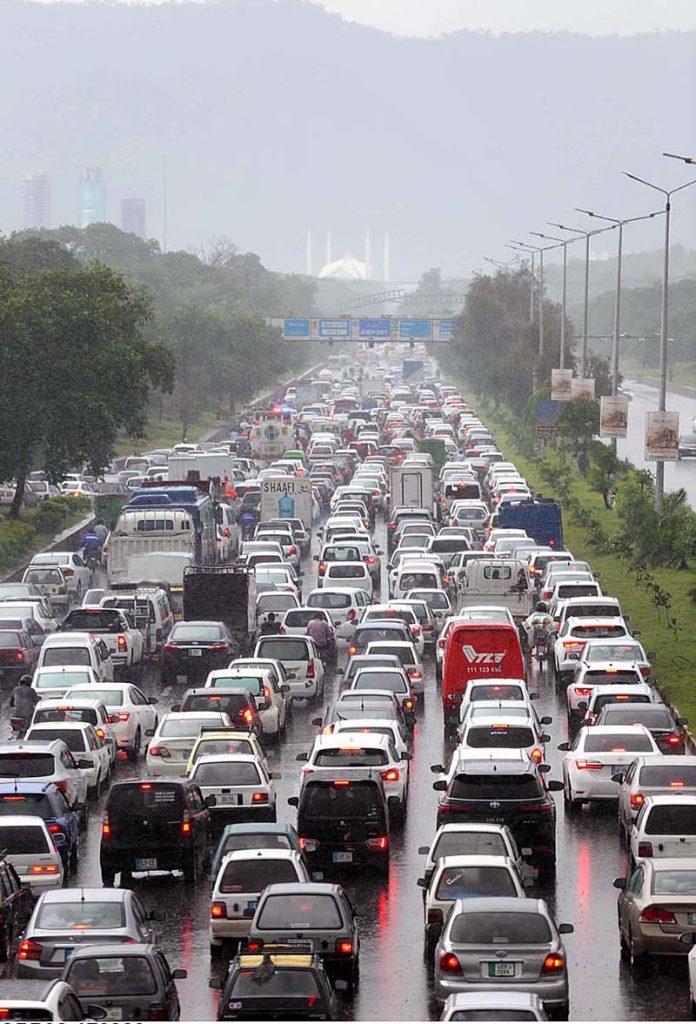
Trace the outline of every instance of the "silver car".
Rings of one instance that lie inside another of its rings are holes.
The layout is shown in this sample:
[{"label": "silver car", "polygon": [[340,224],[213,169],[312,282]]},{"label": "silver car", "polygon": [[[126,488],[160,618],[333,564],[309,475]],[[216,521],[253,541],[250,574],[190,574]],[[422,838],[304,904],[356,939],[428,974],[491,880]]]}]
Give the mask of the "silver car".
[{"label": "silver car", "polygon": [[536,993],[542,999],[546,1011],[561,1019],[567,1018],[569,1009],[569,991],[566,954],[561,936],[573,932],[573,927],[568,924],[555,925],[544,900],[510,897],[482,897],[456,901],[447,919],[435,952],[434,969],[434,995],[440,1005],[456,992],[488,990],[492,987]]}]

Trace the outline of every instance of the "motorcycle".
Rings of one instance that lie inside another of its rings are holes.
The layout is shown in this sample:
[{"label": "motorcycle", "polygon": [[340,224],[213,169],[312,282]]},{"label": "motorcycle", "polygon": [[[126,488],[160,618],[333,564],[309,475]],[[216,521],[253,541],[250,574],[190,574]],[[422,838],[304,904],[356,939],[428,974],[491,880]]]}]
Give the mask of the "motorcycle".
[{"label": "motorcycle", "polygon": [[22,739],[28,728],[29,722],[24,717],[16,716],[12,716],[10,719],[10,726],[14,738],[18,739]]},{"label": "motorcycle", "polygon": [[535,655],[538,661],[542,662],[544,658],[548,657],[551,653],[550,630],[545,626],[540,624],[534,626],[533,635],[533,646]]}]

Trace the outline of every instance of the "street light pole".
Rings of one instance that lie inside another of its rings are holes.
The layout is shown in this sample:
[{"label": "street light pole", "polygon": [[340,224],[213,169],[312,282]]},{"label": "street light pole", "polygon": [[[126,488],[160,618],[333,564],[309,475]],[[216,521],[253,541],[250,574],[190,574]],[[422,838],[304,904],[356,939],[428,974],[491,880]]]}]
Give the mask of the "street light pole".
[{"label": "street light pole", "polygon": [[[531,274],[530,281],[530,310],[529,317],[531,323],[534,319],[535,276],[535,258],[534,251],[530,250],[525,250],[530,258],[530,270]],[[512,248],[516,251],[519,251],[517,247],[506,243],[506,247]]]},{"label": "street light pole", "polygon": [[514,263],[519,263],[519,257],[514,257],[508,261],[501,261],[485,256],[483,256],[484,261],[488,262],[500,268],[504,269]]},{"label": "street light pole", "polygon": [[[667,347],[669,269],[669,252],[671,209],[671,196],[676,193],[696,183],[696,178],[668,191],[629,172],[622,172],[629,178],[645,185],[665,196],[665,222],[661,314],[660,341],[660,369],[658,411],[664,412],[666,408],[667,372]],[[662,511],[664,499],[664,460],[659,460],[656,464],[655,508],[658,513]]]},{"label": "street light pole", "polygon": [[680,160],[687,164],[696,164],[696,159],[686,156],[675,154],[663,152],[663,156],[671,158]]},{"label": "street light pole", "polygon": [[529,232],[534,236],[559,242],[562,246],[563,250],[562,296],[560,338],[560,357],[559,361],[561,370],[565,368],[566,336],[566,314],[567,292],[567,249],[568,241],[554,236],[549,236],[543,233],[537,232]]}]

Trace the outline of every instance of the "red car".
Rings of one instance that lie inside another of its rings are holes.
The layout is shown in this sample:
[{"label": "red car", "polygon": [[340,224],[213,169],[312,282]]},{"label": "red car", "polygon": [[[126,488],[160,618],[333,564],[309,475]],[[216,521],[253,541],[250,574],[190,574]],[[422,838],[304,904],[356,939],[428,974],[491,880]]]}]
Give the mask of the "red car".
[{"label": "red car", "polygon": [[27,632],[17,629],[0,629],[0,680],[11,682],[14,686],[24,674],[33,675],[39,657],[40,645],[35,645]]}]

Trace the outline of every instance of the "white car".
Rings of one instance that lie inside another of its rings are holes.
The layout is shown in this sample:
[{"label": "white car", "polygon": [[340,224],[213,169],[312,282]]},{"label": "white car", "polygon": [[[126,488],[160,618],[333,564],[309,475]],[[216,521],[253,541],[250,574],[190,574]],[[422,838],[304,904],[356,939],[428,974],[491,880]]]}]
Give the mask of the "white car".
[{"label": "white car", "polygon": [[400,767],[404,771],[408,771],[408,762],[412,759],[408,748],[409,741],[398,721],[381,718],[362,718],[353,720],[349,719],[337,719],[332,726],[332,735],[346,732],[355,733],[366,733],[387,736],[393,744]]},{"label": "white car", "polygon": [[58,632],[47,637],[42,646],[37,664],[37,669],[60,666],[80,666],[90,668],[99,682],[114,680],[114,666],[108,649],[101,639],[83,631],[71,631],[69,632]]},{"label": "white car", "polygon": [[308,637],[271,635],[259,637],[254,650],[254,658],[266,658],[279,660],[285,668],[290,691],[288,696],[293,699],[311,699],[321,697],[324,690],[324,667],[314,642]]},{"label": "white car", "polygon": [[359,588],[371,597],[374,588],[374,584],[369,566],[362,561],[335,561],[326,563],[324,574],[317,579],[319,587],[344,587]]},{"label": "white car", "polygon": [[494,701],[517,702],[524,706],[531,708],[531,702],[538,699],[540,695],[535,691],[529,691],[525,680],[512,678],[495,678],[491,679],[475,679],[470,681],[460,703],[460,723],[467,717],[469,704]]},{"label": "white car", "polygon": [[86,828],[88,817],[86,808],[87,792],[87,777],[84,769],[91,767],[91,762],[76,760],[63,740],[41,740],[37,737],[32,743],[23,741],[0,744],[0,777],[7,780],[16,777],[30,779],[35,783],[55,783],[64,794],[71,807],[75,808],[80,818],[81,828]]},{"label": "white car", "polygon": [[[603,641],[612,646],[630,639],[630,634],[622,617],[606,618],[595,618],[591,617],[579,618],[571,617],[566,620],[554,641],[554,666],[557,679],[561,682],[571,680],[579,667],[582,654],[588,642]],[[610,655],[606,660],[613,660]]]},{"label": "white car", "polygon": [[61,856],[43,819],[39,816],[23,815],[9,815],[0,817],[0,847],[3,851],[3,857],[13,866],[23,885],[29,887],[34,897],[38,897],[42,893],[49,890],[62,888],[64,880],[64,868]]},{"label": "white car", "polygon": [[264,759],[252,754],[206,754],[197,759],[189,773],[189,778],[199,786],[204,799],[215,798],[210,807],[211,824],[215,827],[221,827],[229,823],[244,821],[276,821],[276,791],[273,781],[281,777],[276,773],[269,772]]},{"label": "white car", "polygon": [[[550,741],[550,737],[541,731],[541,724],[532,709],[516,707],[496,710],[490,707],[484,707],[481,714],[469,714],[460,726],[460,744],[458,750],[494,751],[500,748],[522,751],[529,759],[537,764],[543,763],[545,759],[545,743]],[[476,708],[474,704],[471,709],[476,713]]]},{"label": "white car", "polygon": [[628,834],[629,857],[633,864],[644,858],[688,858],[692,863],[696,853],[696,795],[671,793],[652,796],[646,798]]},{"label": "white car", "polygon": [[613,776],[624,769],[639,755],[661,753],[649,731],[643,725],[614,727],[582,727],[572,743],[564,742],[557,749],[564,751],[563,764],[564,801],[567,812],[573,813],[578,811],[582,803],[613,801],[618,799],[618,786]]},{"label": "white car", "polygon": [[73,721],[46,722],[30,726],[26,733],[25,742],[43,742],[58,739],[64,741],[78,763],[85,762],[91,766],[83,769],[87,778],[88,793],[97,798],[101,795],[102,788],[109,784],[112,771],[111,753],[107,744],[97,736],[94,726],[85,722]]},{"label": "white car", "polygon": [[34,674],[32,685],[42,699],[50,699],[63,697],[70,689],[76,686],[83,687],[87,690],[101,685],[91,668],[78,665],[73,666],[69,665],[37,669]]},{"label": "white car", "polygon": [[521,880],[525,877],[524,862],[510,828],[504,825],[481,822],[457,822],[440,826],[429,846],[420,846],[418,852],[425,857],[423,877],[427,886],[438,861],[445,857],[468,855],[506,857],[512,861]]},{"label": "white car", "polygon": [[388,619],[393,618],[406,623],[419,658],[423,658],[425,646],[425,642],[421,626],[412,608],[402,601],[394,601],[387,604],[374,605],[366,608],[360,620],[360,625],[375,619]]},{"label": "white car", "polygon": [[238,942],[248,936],[252,917],[262,891],[270,884],[301,882],[310,882],[311,878],[301,854],[292,849],[253,848],[234,850],[224,855],[212,888],[210,914],[210,941],[211,953],[216,952],[228,941]]},{"label": "white car", "polygon": [[[635,683],[627,686],[620,686],[608,685],[594,686],[587,702],[587,706],[582,724],[588,726],[596,726],[603,707],[612,704],[661,704],[655,690],[649,685],[645,683]],[[631,720],[620,724],[635,724]]]},{"label": "white car", "polygon": [[148,697],[134,684],[110,682],[100,683],[92,683],[77,682],[65,691],[64,698],[66,703],[90,698],[102,700],[108,710],[118,752],[117,757],[122,758],[128,757],[135,762],[149,735],[153,734],[158,722],[158,714],[155,707],[158,701],[156,697]]},{"label": "white car", "polygon": [[588,639],[580,651],[576,666],[576,675],[586,666],[592,666],[597,664],[610,662],[614,664],[623,663],[637,666],[646,681],[651,675],[651,661],[655,656],[653,652],[646,653],[641,643],[634,637],[640,634],[627,635],[622,638],[606,639]]},{"label": "white car", "polygon": [[78,552],[72,551],[55,552],[56,551],[39,553],[33,556],[30,563],[31,566],[48,566],[60,568],[67,582],[69,598],[79,605],[83,593],[91,586],[92,578],[92,571]]},{"label": "white car", "polygon": [[72,609],[64,621],[62,629],[89,632],[105,644],[110,654],[114,669],[120,669],[129,674],[141,672],[143,667],[144,647],[143,635],[126,612],[121,609],[103,607],[98,604],[87,606],[83,604],[81,607]]},{"label": "white car", "polygon": [[370,596],[363,588],[343,587],[332,587],[324,586],[320,589],[312,590],[307,597],[306,606],[310,608],[321,608],[329,613],[335,625],[337,639],[349,640],[356,624],[365,608],[370,605]]},{"label": "white car", "polygon": [[109,712],[101,699],[87,698],[67,701],[63,698],[53,698],[39,701],[35,707],[31,725],[69,721],[84,722],[92,725],[98,737],[107,745],[112,766],[116,762],[117,747],[114,729]]},{"label": "white car", "polygon": [[448,594],[444,591],[438,588],[419,588],[408,591],[404,597],[405,601],[416,600],[424,600],[429,606],[434,615],[438,636],[446,618],[453,614],[453,608]]},{"label": "white car", "polygon": [[389,654],[397,656],[408,676],[413,692],[420,695],[424,694],[424,671],[423,664],[417,653],[414,644],[408,641],[396,641],[387,640],[383,641],[373,641],[369,643],[364,653],[368,655],[382,655]]},{"label": "white car", "polygon": [[548,1017],[541,997],[533,992],[509,990],[508,986],[472,992],[458,992],[448,996],[439,1021],[484,1020],[507,1020],[548,1021]]},{"label": "white car", "polygon": [[50,605],[50,600],[44,597],[27,597],[18,599],[6,598],[0,599],[0,619],[30,617],[34,619],[44,633],[54,632],[58,627],[58,622]]},{"label": "white car", "polygon": [[409,763],[413,755],[405,750],[398,754],[391,735],[373,733],[363,722],[355,721],[356,731],[349,731],[350,722],[340,722],[341,730],[317,736],[309,754],[302,752],[295,757],[298,762],[307,762],[302,773],[307,774],[317,769],[334,769],[341,775],[350,776],[352,770],[368,767],[379,769],[388,803],[390,816],[402,823],[406,815],[409,777]]},{"label": "white car", "polygon": [[231,728],[232,724],[227,714],[216,712],[181,712],[165,714],[158,725],[147,749],[146,756],[147,771],[154,775],[166,776],[183,774],[194,745],[204,728]]},{"label": "white car", "polygon": [[618,810],[619,826],[627,836],[637,815],[647,798],[663,794],[696,795],[696,757],[689,755],[661,755],[639,755],[625,771],[616,772],[615,779],[618,785]]},{"label": "white car", "polygon": [[248,669],[232,668],[211,671],[204,684],[206,688],[222,689],[227,688],[244,688],[250,691],[255,699],[264,735],[277,736],[284,734],[286,724],[287,706],[286,695],[291,691],[288,683],[277,684],[275,673],[269,668],[257,667]]},{"label": "white car", "polygon": [[599,686],[614,686],[628,692],[635,685],[645,685],[643,676],[636,664],[616,663],[595,663],[583,667],[566,690],[568,719],[572,722],[584,719],[594,689]]}]

